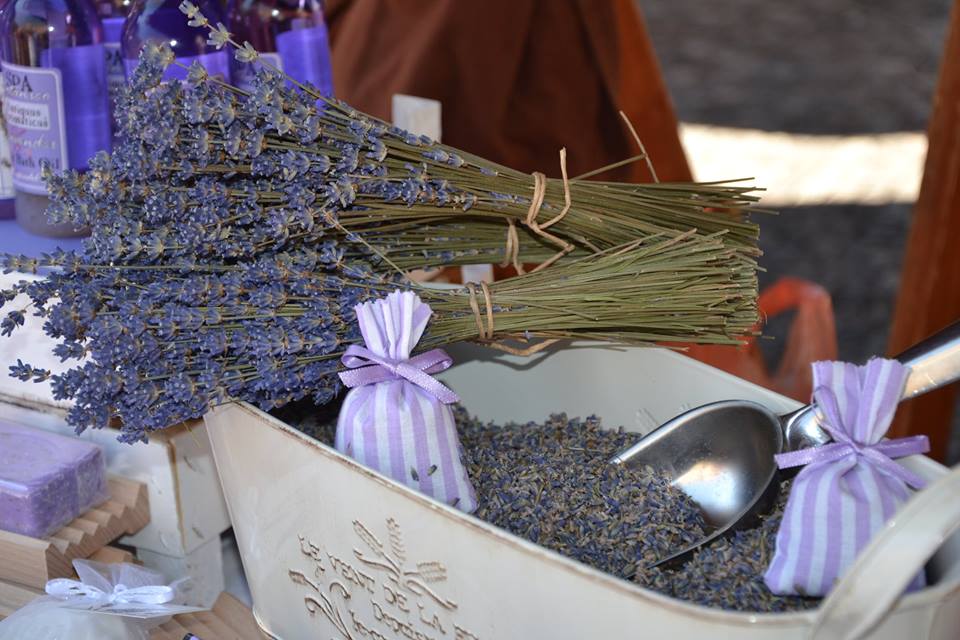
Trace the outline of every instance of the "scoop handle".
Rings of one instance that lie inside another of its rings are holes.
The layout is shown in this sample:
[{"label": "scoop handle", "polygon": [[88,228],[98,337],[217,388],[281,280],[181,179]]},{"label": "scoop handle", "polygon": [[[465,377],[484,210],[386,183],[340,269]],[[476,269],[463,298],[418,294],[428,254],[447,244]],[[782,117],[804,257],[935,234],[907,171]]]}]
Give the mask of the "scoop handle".
[{"label": "scoop handle", "polygon": [[[896,359],[910,369],[900,401],[907,400],[937,389],[960,379],[960,321],[957,321],[900,354]],[[830,441],[831,437],[820,427],[823,417],[815,405],[811,404],[785,416],[782,421],[784,432],[784,446],[787,451],[821,445]]]},{"label": "scoop handle", "polygon": [[911,372],[907,379],[902,399],[906,400],[923,394],[956,381],[960,378],[960,321],[958,321],[900,354],[896,359],[910,368]]},{"label": "scoop handle", "polygon": [[[875,536],[840,580],[819,608],[809,636],[810,640],[850,640],[862,638],[876,628],[890,612],[913,578],[935,552],[944,544],[960,546],[960,541],[948,539],[960,529],[960,465],[933,482],[907,502]],[[937,623],[942,616],[935,616],[930,624],[942,624],[944,630],[953,628],[957,621],[955,617]],[[951,637],[937,634],[928,635],[928,629],[916,629],[916,637]],[[941,597],[956,599],[955,590]],[[925,605],[936,608],[942,604],[938,601]]]}]

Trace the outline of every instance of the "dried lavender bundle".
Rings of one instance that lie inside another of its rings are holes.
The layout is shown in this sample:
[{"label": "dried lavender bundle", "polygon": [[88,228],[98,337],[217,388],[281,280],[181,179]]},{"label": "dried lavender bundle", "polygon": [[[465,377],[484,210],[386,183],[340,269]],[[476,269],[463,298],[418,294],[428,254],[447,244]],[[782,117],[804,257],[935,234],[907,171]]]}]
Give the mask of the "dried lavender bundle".
[{"label": "dried lavender bundle", "polygon": [[[250,94],[208,77],[201,65],[192,66],[187,84],[159,82],[173,55],[166,49],[147,48],[119,107],[120,142],[111,158],[100,157],[85,175],[70,173],[51,178],[52,218],[92,228],[87,254],[103,261],[154,262],[185,258],[203,262],[223,262],[306,245],[316,247],[336,241],[349,258],[354,251],[373,261],[358,237],[377,245],[378,253],[403,268],[506,260],[541,263],[564,253],[585,254],[651,235],[675,236],[693,230],[701,236],[724,232],[724,242],[735,252],[737,269],[755,270],[757,227],[747,220],[746,208],[756,200],[752,188],[715,184],[671,184],[638,185],[538,179],[387,125],[336,100],[322,99],[311,86],[288,87],[281,75],[262,70]],[[210,39],[222,46],[230,39],[218,26]],[[206,22],[188,2],[183,7],[197,25]],[[258,54],[245,47],[236,52],[239,58],[252,61]]]},{"label": "dried lavender bundle", "polygon": [[[374,273],[365,263],[344,263],[336,251],[303,251],[264,255],[254,260],[232,264],[111,265],[91,263],[87,257],[59,251],[41,260],[7,255],[3,264],[7,270],[30,271],[56,266],[43,280],[23,282],[2,294],[8,300],[23,292],[30,296],[34,313],[45,318],[45,331],[60,342],[53,350],[62,360],[83,359],[78,367],[51,377],[56,398],[74,400],[67,420],[78,429],[104,426],[119,417],[124,439],[141,440],[147,432],[202,415],[212,406],[232,397],[247,400],[267,410],[309,395],[319,405],[331,400],[339,390],[338,361],[348,344],[362,342],[351,310],[358,303],[410,284]],[[490,343],[506,338],[582,338],[631,343],[697,338],[722,342],[748,331],[757,313],[752,299],[742,297],[741,288],[730,283],[724,244],[690,237],[668,240],[651,239],[479,288],[440,289],[414,287],[435,313],[419,346],[423,350],[465,339],[482,339]],[[45,381],[50,372],[18,362],[10,371],[21,380]],[[24,310],[15,309],[3,320],[3,333],[10,334],[25,320]]]},{"label": "dried lavender bundle", "polygon": [[[319,103],[309,87],[289,89],[277,73],[260,73],[251,95],[209,77],[199,65],[192,66],[188,83],[159,83],[173,52],[148,46],[118,109],[122,135],[113,155],[98,154],[86,174],[49,175],[53,218],[91,227],[82,255],[59,252],[39,260],[7,255],[6,270],[54,269],[43,282],[21,282],[3,293],[4,301],[26,292],[49,335],[61,341],[54,353],[83,363],[52,380],[56,397],[75,401],[68,420],[79,430],[120,419],[125,440],[143,439],[146,433],[201,414],[228,398],[244,399],[267,409],[310,395],[319,405],[336,396],[338,359],[348,345],[360,339],[351,314],[355,304],[408,284],[399,277],[402,268],[463,261],[488,261],[508,221],[552,192],[544,180],[513,179],[490,165],[380,123],[338,102]],[[491,285],[448,291],[417,288],[436,313],[420,347],[425,349],[469,338],[500,346],[503,340],[586,338],[635,344],[658,341],[735,342],[757,322],[754,228],[733,213],[706,214],[705,208],[746,203],[727,188],[655,184],[651,193],[637,186],[561,184],[580,199],[557,224],[534,220],[521,223],[540,227],[533,249],[548,262],[559,253],[543,233],[567,243],[585,232],[591,239],[548,269]],[[10,373],[23,380],[46,381],[51,373],[17,361]],[[17,308],[1,322],[4,335],[23,324],[25,309]],[[680,192],[689,196],[675,218],[670,200]],[[218,26],[210,37],[222,45],[229,36]],[[675,225],[650,222],[662,219],[688,220]],[[244,46],[237,57],[256,57]]]}]

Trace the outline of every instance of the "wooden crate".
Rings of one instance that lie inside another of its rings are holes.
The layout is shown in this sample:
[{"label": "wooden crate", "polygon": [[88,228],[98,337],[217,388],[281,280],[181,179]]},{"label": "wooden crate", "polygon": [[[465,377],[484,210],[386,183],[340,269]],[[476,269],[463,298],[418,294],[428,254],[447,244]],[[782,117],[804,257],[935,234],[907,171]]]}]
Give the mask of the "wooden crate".
[{"label": "wooden crate", "polygon": [[[0,557],[5,559],[0,565],[0,580],[42,590],[47,581],[54,578],[73,576],[72,560],[79,558],[89,558],[121,536],[136,533],[149,522],[150,514],[146,485],[119,476],[109,476],[108,481],[110,497],[106,502],[89,510],[46,539],[39,539],[0,530]],[[117,558],[116,554],[108,553],[103,559]]]}]

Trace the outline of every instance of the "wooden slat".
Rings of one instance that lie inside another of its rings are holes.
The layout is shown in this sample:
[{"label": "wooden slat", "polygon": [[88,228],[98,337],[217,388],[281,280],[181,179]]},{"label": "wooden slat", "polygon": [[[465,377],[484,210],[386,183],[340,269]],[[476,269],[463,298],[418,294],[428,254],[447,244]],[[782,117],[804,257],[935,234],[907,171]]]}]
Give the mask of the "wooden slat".
[{"label": "wooden slat", "polygon": [[24,606],[34,599],[43,595],[42,591],[14,583],[0,582],[0,618],[8,616],[18,609]]},{"label": "wooden slat", "polygon": [[116,517],[109,512],[96,508],[92,508],[83,514],[83,519],[92,521],[101,525],[107,525],[112,517]]},{"label": "wooden slat", "polygon": [[129,508],[125,513],[125,533],[129,535],[135,533],[147,525],[150,520],[150,515],[147,488],[143,483],[113,475],[108,480],[111,496],[120,501]]},{"label": "wooden slat", "polygon": [[115,517],[119,517],[123,514],[125,507],[123,503],[113,500],[109,500],[99,506],[98,508],[109,513]]},{"label": "wooden slat", "polygon": [[196,613],[184,614],[178,617],[178,622],[191,633],[199,637],[203,640],[209,638],[218,639],[223,637],[214,631],[214,629],[206,625],[198,619]]},{"label": "wooden slat", "polygon": [[84,514],[59,530],[47,540],[39,540],[6,532],[0,531],[0,580],[16,583],[39,589],[51,578],[72,576],[72,559],[90,557],[106,545],[125,534],[136,532],[149,522],[149,508],[146,486],[138,482],[112,476],[107,480],[111,496],[107,502],[97,507],[96,512],[89,516]]},{"label": "wooden slat", "polygon": [[61,553],[51,541],[32,538],[5,531],[0,531],[0,567],[0,580],[41,588],[53,574],[71,571],[70,563],[66,561]]},{"label": "wooden slat", "polygon": [[[960,232],[960,0],[954,6],[928,133],[928,149],[920,192],[914,211],[904,262],[888,352],[896,354],[960,318],[960,250],[956,247]],[[899,409],[897,418],[887,435],[892,438],[925,433],[931,439],[931,457],[943,460],[947,450],[952,415],[956,405],[957,384],[908,402]]]},{"label": "wooden slat", "polygon": [[187,632],[194,633],[204,640],[262,640],[264,636],[257,625],[250,610],[230,594],[225,592],[220,594],[211,611],[191,613],[178,615],[151,633],[151,640],[181,640]]},{"label": "wooden slat", "polygon": [[213,606],[213,613],[226,622],[233,630],[237,632],[240,639],[259,640],[263,637],[250,609],[229,593],[223,592]]},{"label": "wooden slat", "polygon": [[86,535],[92,535],[103,525],[100,523],[87,517],[87,514],[83,514],[71,522],[70,526],[81,531]]},{"label": "wooden slat", "polygon": [[129,551],[110,546],[106,546],[98,550],[89,556],[90,560],[107,563],[138,563],[134,555]]},{"label": "wooden slat", "polygon": [[177,616],[160,627],[161,630],[170,636],[176,638],[177,640],[181,640],[190,630],[180,622],[181,616]]},{"label": "wooden slat", "polygon": [[49,538],[48,541],[51,544],[62,554],[66,554],[71,545],[71,542],[67,540],[55,538]]},{"label": "wooden slat", "polygon": [[[192,614],[192,618],[210,630],[210,636],[226,639],[239,638],[238,632],[231,627],[223,620],[213,612],[199,612]],[[203,634],[195,632],[203,638]]]},{"label": "wooden slat", "polygon": [[84,538],[85,534],[83,531],[72,526],[73,522],[69,523],[71,524],[66,525],[59,530],[51,537],[67,541],[71,544],[80,544]]}]

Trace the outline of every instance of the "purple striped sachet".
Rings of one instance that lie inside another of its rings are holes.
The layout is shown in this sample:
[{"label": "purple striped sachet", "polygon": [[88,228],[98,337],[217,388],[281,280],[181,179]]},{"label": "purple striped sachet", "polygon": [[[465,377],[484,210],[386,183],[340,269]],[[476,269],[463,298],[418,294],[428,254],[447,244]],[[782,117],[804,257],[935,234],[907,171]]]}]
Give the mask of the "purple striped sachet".
[{"label": "purple striped sachet", "polygon": [[[813,364],[814,400],[825,416],[823,427],[833,438],[833,443],[778,455],[776,460],[781,468],[806,465],[794,479],[776,539],[776,550],[763,579],[772,592],[782,595],[825,596],[859,553],[911,495],[910,487],[920,489],[925,481],[891,459],[929,451],[926,436],[882,440],[892,421],[909,372],[908,368],[893,360],[875,359],[862,366],[839,362],[818,362]],[[908,589],[924,587],[924,575],[920,571]]]},{"label": "purple striped sachet", "polygon": [[348,369],[339,375],[349,389],[339,414],[335,444],[336,449],[363,464],[407,486],[469,513],[476,509],[477,500],[461,458],[462,450],[450,404],[458,401],[457,395],[430,375],[448,368],[453,362],[443,350],[436,349],[410,357],[429,321],[432,311],[415,293],[396,291],[382,299],[357,305],[355,309],[365,347],[350,345],[341,360]]}]

